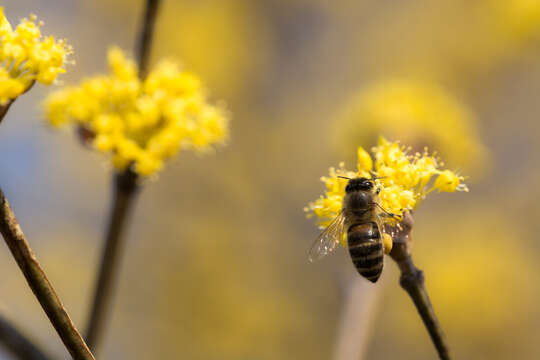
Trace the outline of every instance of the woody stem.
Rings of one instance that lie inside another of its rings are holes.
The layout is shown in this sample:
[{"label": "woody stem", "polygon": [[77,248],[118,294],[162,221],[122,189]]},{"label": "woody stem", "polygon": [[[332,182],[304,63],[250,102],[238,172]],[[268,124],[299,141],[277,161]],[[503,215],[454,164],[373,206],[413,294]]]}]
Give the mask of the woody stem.
[{"label": "woody stem", "polygon": [[393,242],[393,247],[390,253],[391,258],[396,262],[401,272],[400,281],[400,285],[408,294],[413,301],[421,317],[441,360],[450,360],[449,350],[444,335],[433,308],[424,285],[424,273],[414,265],[411,254],[411,233],[413,225],[413,219],[411,213],[406,213],[401,223],[401,229],[394,235]]},{"label": "woody stem", "polygon": [[135,198],[138,187],[136,182],[138,177],[129,169],[123,173],[114,175],[113,198],[110,220],[107,230],[105,244],[102,255],[99,273],[94,292],[93,300],[87,328],[85,334],[85,338],[90,348],[95,352],[97,351],[103,334],[106,321],[111,305],[114,284],[118,271],[118,266],[122,254],[123,236],[126,223]]},{"label": "woody stem", "polygon": [[13,256],[31,288],[58,334],[73,358],[77,360],[95,360],[89,349],[76,328],[44,272],[30,246],[10,206],[1,189],[0,190],[0,231]]},{"label": "woody stem", "polygon": [[[10,99],[6,104],[2,105],[0,105],[0,124],[7,113],[13,103],[16,99],[17,98],[12,98],[14,99]],[[33,80],[26,88],[21,95],[27,92],[34,86],[35,82],[35,80]]]},{"label": "woody stem", "polygon": [[[86,334],[89,345],[92,349],[96,349],[99,344],[109,309],[113,292],[114,281],[118,272],[118,265],[122,252],[122,243],[124,230],[137,193],[139,188],[137,184],[138,177],[130,165],[124,172],[115,175],[113,202],[109,224],[107,230],[104,249],[102,254],[101,263]],[[148,73],[148,66],[153,36],[160,0],[147,0],[144,13],[140,34],[136,44],[137,61],[139,69],[139,76],[141,80],[145,79]]]}]

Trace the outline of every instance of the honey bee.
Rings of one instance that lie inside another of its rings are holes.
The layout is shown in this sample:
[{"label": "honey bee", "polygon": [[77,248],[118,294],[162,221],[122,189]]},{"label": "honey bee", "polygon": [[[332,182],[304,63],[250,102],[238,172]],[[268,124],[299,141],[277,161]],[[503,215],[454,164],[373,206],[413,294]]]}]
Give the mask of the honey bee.
[{"label": "honey bee", "polygon": [[309,250],[309,258],[312,262],[321,258],[334,251],[345,233],[347,234],[347,243],[350,256],[358,272],[365,278],[374,283],[379,279],[384,265],[384,253],[388,253],[391,248],[391,239],[388,235],[383,233],[384,229],[382,218],[387,217],[399,218],[397,215],[385,211],[379,203],[378,195],[381,189],[375,186],[375,179],[359,178],[338,177],[348,179],[341,212],[320,235]]}]

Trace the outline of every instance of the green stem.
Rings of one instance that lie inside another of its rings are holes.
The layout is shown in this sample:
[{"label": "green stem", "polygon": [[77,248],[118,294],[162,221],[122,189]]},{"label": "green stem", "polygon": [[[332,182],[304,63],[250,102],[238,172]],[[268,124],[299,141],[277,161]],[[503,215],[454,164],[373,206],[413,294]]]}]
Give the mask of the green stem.
[{"label": "green stem", "polygon": [[67,312],[45,274],[24,235],[8,202],[0,188],[0,232],[3,236],[5,241],[29,285],[72,357],[76,360],[94,360],[93,356],[86,344],[75,327]]}]

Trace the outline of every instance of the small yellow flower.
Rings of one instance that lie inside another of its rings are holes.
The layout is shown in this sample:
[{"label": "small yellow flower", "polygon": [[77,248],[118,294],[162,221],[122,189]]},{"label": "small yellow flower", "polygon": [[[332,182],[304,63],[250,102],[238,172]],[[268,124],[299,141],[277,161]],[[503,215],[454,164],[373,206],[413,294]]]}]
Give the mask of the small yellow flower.
[{"label": "small yellow flower", "polygon": [[366,151],[361,147],[359,147],[357,152],[358,160],[358,169],[361,170],[368,172],[372,170],[373,166],[373,162],[371,157],[367,151]]},{"label": "small yellow flower", "polygon": [[445,192],[453,192],[459,189],[463,191],[468,191],[468,189],[461,184],[461,178],[451,171],[450,170],[446,170],[442,172],[437,178],[434,184],[434,188],[438,190]]},{"label": "small yellow flower", "polygon": [[53,126],[68,124],[76,124],[94,133],[92,145],[96,150],[110,155],[114,167],[121,171],[131,165],[136,172],[143,176],[153,175],[162,169],[165,161],[175,155],[182,149],[193,149],[200,152],[208,151],[214,144],[223,144],[228,139],[229,114],[220,106],[213,105],[208,102],[206,93],[198,77],[191,73],[181,70],[178,65],[170,61],[162,61],[148,75],[146,79],[140,80],[135,62],[127,57],[119,48],[113,47],[108,52],[109,75],[98,76],[83,80],[79,86],[67,87],[51,94],[45,101],[45,109],[48,120]]},{"label": "small yellow flower", "polygon": [[[434,190],[447,192],[462,191],[469,191],[463,182],[464,178],[449,170],[441,170],[436,157],[425,152],[423,154],[417,153],[413,155],[409,154],[406,148],[397,142],[390,142],[381,136],[377,146],[372,149],[373,159],[362,147],[358,147],[358,168],[356,172],[346,170],[342,162],[338,169],[330,168],[328,177],[322,177],[321,181],[325,183],[326,191],[321,197],[308,205],[304,210],[308,213],[308,217],[315,215],[321,228],[325,229],[341,211],[347,180],[337,177],[339,175],[351,178],[360,177],[372,178],[372,173],[377,177],[375,181],[380,190],[379,197],[381,206],[388,212],[401,216],[406,211],[410,211],[416,208],[427,195]],[[395,220],[391,218],[384,218],[387,223],[394,225]],[[431,180],[436,177],[436,179],[430,187]]]},{"label": "small yellow flower", "polygon": [[0,7],[0,105],[4,105],[9,101],[20,95],[29,88],[34,81],[47,85],[53,83],[59,73],[65,72],[66,57],[72,52],[71,47],[66,44],[64,40],[55,41],[54,37],[50,36],[43,38],[40,31],[41,23],[36,23],[36,16],[32,14],[29,18],[23,18],[14,31],[4,14],[3,7]]}]

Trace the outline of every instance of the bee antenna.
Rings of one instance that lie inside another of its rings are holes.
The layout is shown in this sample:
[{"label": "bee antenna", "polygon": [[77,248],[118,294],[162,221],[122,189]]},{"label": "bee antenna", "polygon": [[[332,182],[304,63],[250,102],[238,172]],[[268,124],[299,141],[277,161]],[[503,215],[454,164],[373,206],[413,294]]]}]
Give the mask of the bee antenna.
[{"label": "bee antenna", "polygon": [[388,177],[375,177],[371,179],[369,180],[375,180],[387,178]]},{"label": "bee antenna", "polygon": [[346,179],[348,180],[351,180],[351,178],[339,175],[336,177]]}]

